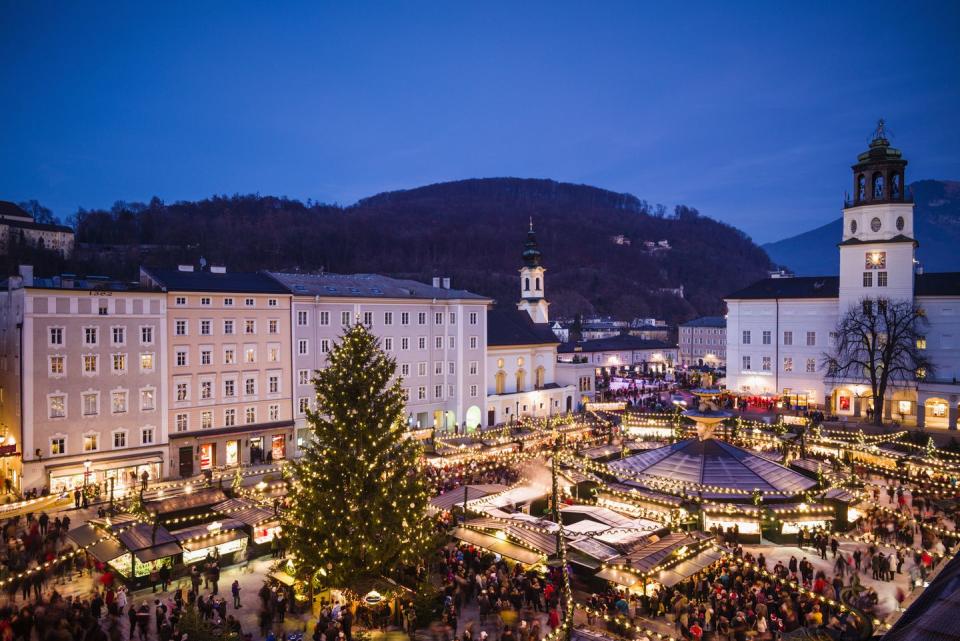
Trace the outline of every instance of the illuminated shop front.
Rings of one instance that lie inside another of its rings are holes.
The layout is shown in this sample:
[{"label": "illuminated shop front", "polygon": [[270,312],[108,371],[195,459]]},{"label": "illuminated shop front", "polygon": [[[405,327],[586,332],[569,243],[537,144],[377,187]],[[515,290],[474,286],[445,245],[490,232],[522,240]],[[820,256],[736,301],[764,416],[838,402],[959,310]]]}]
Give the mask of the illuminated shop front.
[{"label": "illuminated shop front", "polygon": [[98,486],[102,494],[107,495],[110,490],[110,479],[113,479],[113,490],[117,498],[122,497],[128,490],[139,490],[143,473],[147,472],[149,483],[157,482],[161,477],[161,455],[157,452],[155,455],[109,459],[90,459],[62,465],[48,467],[49,486],[52,493],[59,493],[85,487]]},{"label": "illuminated shop front", "polygon": [[170,434],[170,456],[169,476],[189,477],[203,471],[247,465],[266,464],[287,459],[292,453],[287,448],[293,444],[293,422],[274,426],[245,426],[205,430],[202,434],[190,436]]},{"label": "illuminated shop front", "polygon": [[242,554],[246,551],[248,540],[248,535],[243,529],[243,523],[234,519],[225,519],[176,531],[171,534],[179,541],[183,551],[183,564],[189,564],[201,561],[208,556],[225,558],[229,555]]},{"label": "illuminated shop front", "polygon": [[233,498],[214,505],[212,510],[227,517],[232,521],[240,522],[243,526],[245,531],[253,538],[254,544],[258,545],[268,543],[282,530],[276,514],[271,510],[262,507],[252,500],[245,498]]}]

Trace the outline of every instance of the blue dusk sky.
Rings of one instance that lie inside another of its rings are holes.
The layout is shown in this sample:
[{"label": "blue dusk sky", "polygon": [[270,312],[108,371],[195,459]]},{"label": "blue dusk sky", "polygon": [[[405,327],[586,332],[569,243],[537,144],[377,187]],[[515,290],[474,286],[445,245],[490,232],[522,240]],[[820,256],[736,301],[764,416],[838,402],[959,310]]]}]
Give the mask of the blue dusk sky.
[{"label": "blue dusk sky", "polygon": [[838,216],[844,191],[850,188],[849,166],[866,146],[877,119],[883,116],[909,161],[908,178],[960,179],[960,2],[391,2],[58,2],[0,0],[0,200],[37,199],[64,219],[79,208],[109,207],[115,200],[144,201],[155,195],[168,202],[224,194],[255,192],[346,204],[377,192],[470,177],[514,176],[550,178],[628,192],[654,203],[685,204],[741,228],[761,243],[816,227]]}]

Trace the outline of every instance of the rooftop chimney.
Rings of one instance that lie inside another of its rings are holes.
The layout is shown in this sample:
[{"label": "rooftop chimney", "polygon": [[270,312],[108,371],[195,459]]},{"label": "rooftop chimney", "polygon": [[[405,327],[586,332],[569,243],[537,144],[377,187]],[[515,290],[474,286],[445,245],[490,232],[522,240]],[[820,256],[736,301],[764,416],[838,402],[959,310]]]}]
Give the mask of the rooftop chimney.
[{"label": "rooftop chimney", "polygon": [[194,266],[190,264],[182,264],[178,265],[178,271],[185,272],[193,272],[194,270]]},{"label": "rooftop chimney", "polygon": [[210,273],[223,274],[227,273],[227,268],[224,266],[210,265]]},{"label": "rooftop chimney", "polygon": [[442,285],[443,289],[450,289],[451,283],[451,278],[447,277],[446,277],[442,279]]},{"label": "rooftop chimney", "polygon": [[439,288],[441,284],[441,280],[440,277],[433,277],[432,280],[432,286],[435,288]]},{"label": "rooftop chimney", "polygon": [[19,265],[19,274],[21,277],[23,282],[23,286],[29,287],[34,285],[34,270],[33,266],[29,265]]}]

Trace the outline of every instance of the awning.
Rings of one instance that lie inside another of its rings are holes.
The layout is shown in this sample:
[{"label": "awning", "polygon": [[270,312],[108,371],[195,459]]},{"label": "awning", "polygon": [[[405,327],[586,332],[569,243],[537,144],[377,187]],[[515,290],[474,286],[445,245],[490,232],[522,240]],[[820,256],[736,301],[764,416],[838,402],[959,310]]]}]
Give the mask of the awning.
[{"label": "awning", "polygon": [[174,556],[181,553],[181,548],[179,544],[175,543],[165,543],[156,546],[135,551],[134,554],[138,561],[145,563],[159,559]]},{"label": "awning", "polygon": [[629,588],[641,581],[641,578],[635,574],[614,569],[609,567],[601,570],[594,576],[610,581],[618,585]]},{"label": "awning", "polygon": [[716,549],[711,547],[692,558],[686,560],[671,568],[660,571],[654,579],[666,587],[672,587],[681,581],[694,575],[721,558],[721,553]]},{"label": "awning", "polygon": [[67,538],[81,547],[93,545],[97,540],[102,538],[106,535],[103,532],[98,530],[93,526],[88,523],[70,530],[67,535]]},{"label": "awning", "polygon": [[129,553],[119,542],[113,539],[107,539],[88,548],[87,552],[102,563],[108,563]]},{"label": "awning", "polygon": [[268,577],[278,581],[279,582],[284,585],[291,587],[295,584],[295,578],[283,571],[275,571],[268,574]]},{"label": "awning", "polygon": [[539,562],[543,557],[537,553],[506,541],[501,540],[495,537],[461,527],[457,527],[453,534],[455,538],[510,559],[529,565],[533,565]]},{"label": "awning", "polygon": [[242,530],[224,530],[218,534],[211,536],[182,542],[182,546],[184,550],[193,552],[211,548],[240,539],[247,538],[247,533]]}]

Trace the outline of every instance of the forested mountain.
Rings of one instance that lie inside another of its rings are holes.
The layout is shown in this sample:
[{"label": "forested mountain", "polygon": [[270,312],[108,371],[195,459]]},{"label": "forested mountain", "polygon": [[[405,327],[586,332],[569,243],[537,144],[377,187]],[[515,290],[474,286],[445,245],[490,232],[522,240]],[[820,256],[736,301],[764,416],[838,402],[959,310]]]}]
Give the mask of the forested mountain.
[{"label": "forested mountain", "polygon": [[[632,196],[586,186],[531,179],[496,178],[464,180],[380,194],[343,207],[257,195],[217,197],[195,202],[118,203],[109,211],[79,211],[74,220],[81,249],[71,265],[47,265],[48,271],[64,268],[86,273],[136,274],[138,264],[167,265],[200,259],[236,270],[270,269],[345,272],[376,272],[428,280],[433,276],[451,276],[454,284],[511,304],[519,295],[517,272],[529,221],[532,217],[547,271],[547,292],[553,317],[578,313],[665,318],[674,322],[722,311],[722,295],[764,277],[771,263],[764,252],[739,230],[680,205],[672,213]],[[684,297],[663,291],[684,286]],[[652,250],[643,241],[668,241]]]},{"label": "forested mountain", "polygon": [[[916,237],[919,242],[918,258],[926,271],[960,271],[960,254],[956,249],[960,243],[960,181],[921,180],[910,185],[915,201],[915,227]],[[786,266],[799,275],[830,275],[839,273],[839,252],[835,249],[842,236],[842,217],[829,223],[799,235],[762,246],[775,263]]]}]

